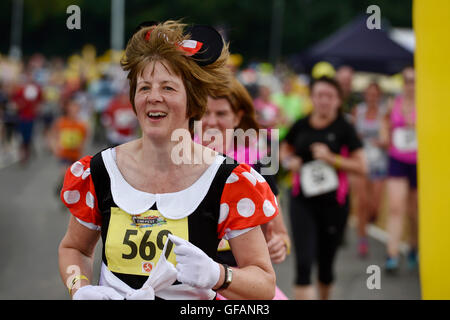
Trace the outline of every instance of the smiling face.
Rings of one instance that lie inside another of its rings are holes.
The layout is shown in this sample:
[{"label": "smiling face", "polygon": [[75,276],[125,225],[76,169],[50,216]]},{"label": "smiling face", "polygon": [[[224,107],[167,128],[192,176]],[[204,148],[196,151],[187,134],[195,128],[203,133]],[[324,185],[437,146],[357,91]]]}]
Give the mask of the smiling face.
[{"label": "smiling face", "polygon": [[161,61],[152,61],[145,67],[140,75],[138,75],[134,102],[138,120],[144,135],[152,139],[160,140],[165,139],[169,141],[172,133],[176,129],[180,128],[189,129],[189,121],[187,117],[187,96],[185,87],[182,78],[174,73],[167,62],[163,60]]}]

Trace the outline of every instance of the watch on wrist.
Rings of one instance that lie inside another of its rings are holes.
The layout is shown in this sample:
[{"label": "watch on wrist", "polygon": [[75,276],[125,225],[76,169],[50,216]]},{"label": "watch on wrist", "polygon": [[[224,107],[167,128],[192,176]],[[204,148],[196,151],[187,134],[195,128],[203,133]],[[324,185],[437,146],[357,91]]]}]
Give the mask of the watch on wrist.
[{"label": "watch on wrist", "polygon": [[224,268],[225,272],[224,278],[224,282],[221,287],[216,290],[222,290],[228,288],[228,287],[232,281],[233,273],[232,268],[225,264],[222,264]]}]

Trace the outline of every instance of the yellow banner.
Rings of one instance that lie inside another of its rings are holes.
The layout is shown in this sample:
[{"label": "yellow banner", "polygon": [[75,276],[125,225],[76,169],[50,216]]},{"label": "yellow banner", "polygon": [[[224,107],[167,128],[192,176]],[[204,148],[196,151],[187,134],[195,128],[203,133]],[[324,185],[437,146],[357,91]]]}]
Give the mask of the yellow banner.
[{"label": "yellow banner", "polygon": [[450,161],[450,60],[450,0],[415,0],[413,9],[414,27],[416,38],[415,64],[416,70],[416,89],[418,148],[418,180],[419,202],[419,257],[422,297],[426,299],[450,299]]}]

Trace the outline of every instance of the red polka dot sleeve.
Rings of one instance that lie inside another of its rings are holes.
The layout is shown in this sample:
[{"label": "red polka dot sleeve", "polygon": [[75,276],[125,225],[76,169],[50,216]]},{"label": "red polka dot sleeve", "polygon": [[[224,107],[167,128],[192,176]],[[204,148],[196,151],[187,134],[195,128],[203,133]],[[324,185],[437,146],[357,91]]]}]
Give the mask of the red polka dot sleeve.
[{"label": "red polka dot sleeve", "polygon": [[63,187],[60,196],[62,201],[72,214],[80,223],[89,228],[95,230],[99,230],[101,226],[101,216],[98,208],[97,199],[94,186],[90,172],[90,162],[93,156],[86,156],[71,165],[66,172]]},{"label": "red polka dot sleeve", "polygon": [[241,164],[233,170],[227,180],[221,197],[220,206],[220,214],[218,228],[219,239],[223,237],[232,231],[250,228],[266,223],[275,217],[279,212],[276,198],[265,179],[255,170],[250,166],[246,164]]}]

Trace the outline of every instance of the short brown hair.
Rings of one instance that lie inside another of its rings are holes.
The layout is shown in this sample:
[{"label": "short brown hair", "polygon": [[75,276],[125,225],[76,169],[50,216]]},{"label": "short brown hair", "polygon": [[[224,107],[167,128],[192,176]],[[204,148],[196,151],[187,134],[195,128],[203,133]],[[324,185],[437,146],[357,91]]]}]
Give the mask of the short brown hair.
[{"label": "short brown hair", "polygon": [[[138,76],[142,73],[147,64],[154,61],[167,61],[172,70],[181,77],[186,89],[187,97],[187,116],[191,121],[190,126],[192,126],[194,120],[200,120],[206,110],[207,102],[207,98],[210,92],[219,92],[224,91],[228,88],[231,77],[231,73],[226,64],[229,54],[228,45],[224,43],[222,53],[216,61],[206,66],[200,66],[194,59],[178,48],[177,44],[190,38],[190,34],[184,34],[184,30],[187,25],[177,21],[170,20],[150,27],[143,27],[132,36],[127,45],[124,56],[121,60],[121,65],[124,71],[129,71],[128,76],[130,87],[130,101],[135,111],[134,101]],[[146,39],[146,35],[151,30],[151,36]]]}]

